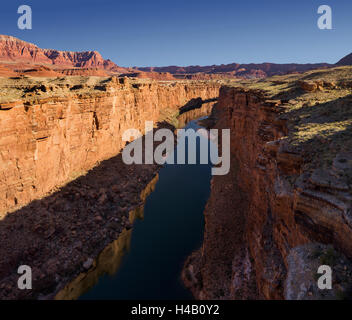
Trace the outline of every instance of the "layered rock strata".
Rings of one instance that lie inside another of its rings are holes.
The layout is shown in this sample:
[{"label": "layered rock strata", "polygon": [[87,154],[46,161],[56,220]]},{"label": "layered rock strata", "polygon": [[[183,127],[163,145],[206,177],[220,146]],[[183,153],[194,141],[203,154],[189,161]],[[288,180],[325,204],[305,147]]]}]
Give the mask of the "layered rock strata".
[{"label": "layered rock strata", "polygon": [[[328,97],[329,101],[322,103],[317,102],[311,107],[307,101],[302,108],[292,107],[306,97],[299,87],[299,83],[290,85],[296,100],[285,99],[272,101],[266,93],[260,90],[229,87],[222,87],[216,109],[216,128],[231,128],[231,171],[228,176],[213,176],[211,196],[204,213],[206,222],[203,247],[188,258],[183,273],[184,282],[198,299],[305,299],[344,298],[351,296],[352,270],[348,259],[352,259],[352,193],[351,182],[352,154],[348,151],[351,143],[349,133],[352,116],[349,105],[351,101],[348,91],[326,92],[315,99]],[[333,289],[324,291],[317,288],[318,266],[326,264],[333,270]],[[311,133],[311,127],[307,127],[306,123],[317,129],[307,140],[307,135]],[[334,94],[339,97],[333,101]]]},{"label": "layered rock strata", "polygon": [[3,217],[6,212],[45,195],[56,187],[62,185],[80,175],[101,161],[116,155],[126,145],[121,136],[126,129],[135,128],[144,133],[145,121],[162,121],[167,113],[177,114],[179,108],[196,98],[207,100],[218,97],[219,85],[214,82],[190,82],[178,83],[170,82],[130,81],[126,79],[106,78],[94,78],[87,78],[85,83],[73,84],[64,78],[55,82],[44,84],[28,83],[19,88],[20,94],[11,93],[14,101],[6,102],[5,96],[0,103],[0,174],[1,178],[0,191],[0,211]]},{"label": "layered rock strata", "polygon": [[[118,155],[102,162],[89,171],[48,196],[34,201],[20,209],[5,216],[0,222],[0,257],[0,299],[76,299],[98,281],[99,277],[106,273],[112,274],[116,272],[122,257],[128,248],[134,220],[143,217],[143,206],[148,195],[153,191],[158,179],[159,164],[139,164],[127,165],[123,162],[121,152]],[[17,285],[19,277],[17,270],[20,265],[30,266],[32,271],[32,290],[20,290]],[[174,131],[174,127],[163,120],[156,128],[167,128]],[[208,103],[203,108],[197,109],[198,112],[206,112]],[[143,146],[145,137],[141,137]],[[154,148],[161,142],[155,142]]]},{"label": "layered rock strata", "polygon": [[[0,256],[0,299],[53,299],[59,292],[58,299],[71,299],[76,298],[92,284],[96,281],[99,274],[116,270],[120,260],[113,260],[113,256],[120,259],[128,245],[128,240],[135,217],[142,214],[144,202],[147,196],[152,190],[157,180],[158,165],[124,165],[120,154],[115,157],[106,160],[91,170],[87,174],[76,179],[49,196],[35,201],[0,220]],[[19,290],[17,283],[20,276],[17,272],[19,265],[30,266],[32,274],[32,290]],[[72,281],[88,271],[93,278],[85,284],[77,283],[72,287],[65,287]],[[99,271],[96,263],[111,255],[112,261],[105,261],[105,265],[99,264]]]},{"label": "layered rock strata", "polygon": [[34,44],[21,40],[11,36],[4,35],[0,35],[0,61],[22,63],[35,64],[54,65],[57,67],[97,68],[119,73],[128,71],[126,69],[118,66],[110,60],[103,59],[99,52],[95,51],[74,52],[72,51],[63,51],[51,49],[42,49]]}]

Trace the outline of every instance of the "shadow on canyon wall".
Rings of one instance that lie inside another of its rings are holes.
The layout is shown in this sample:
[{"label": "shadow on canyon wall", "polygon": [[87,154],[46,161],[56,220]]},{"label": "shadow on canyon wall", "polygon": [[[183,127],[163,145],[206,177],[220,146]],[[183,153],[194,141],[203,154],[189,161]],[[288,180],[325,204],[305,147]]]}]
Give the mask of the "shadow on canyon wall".
[{"label": "shadow on canyon wall", "polygon": [[218,99],[218,98],[203,100],[200,98],[194,98],[196,99],[192,99],[182,107],[179,110],[179,114],[181,115],[192,110],[193,110],[201,108],[205,104],[213,103],[217,101]]},{"label": "shadow on canyon wall", "polygon": [[[11,299],[53,298],[52,293],[58,291],[74,278],[87,271],[95,263],[94,258],[101,252],[105,266],[89,277],[88,281],[71,296],[78,296],[87,286],[91,286],[98,278],[101,273],[114,273],[117,269],[123,253],[127,250],[130,237],[130,231],[135,215],[141,215],[143,211],[143,203],[157,181],[157,175],[160,165],[155,164],[127,165],[122,161],[122,153],[102,162],[86,173],[77,173],[77,178],[46,197],[36,200],[16,211],[8,214],[0,221],[0,254],[2,258],[0,262],[0,299]],[[33,290],[19,290],[17,284],[19,276],[17,270],[20,265],[27,265],[32,268]],[[193,112],[191,117],[199,117],[208,114],[211,110],[208,103],[202,110],[197,103],[197,110]],[[171,125],[165,123],[159,123],[159,127],[174,129]],[[180,120],[183,126],[188,120],[185,112]]]},{"label": "shadow on canyon wall", "polygon": [[[140,194],[157,173],[158,165],[124,165],[121,154],[113,158],[104,161],[84,175],[69,183],[56,192],[42,199],[36,200],[21,209],[7,215],[0,223],[1,258],[0,267],[0,294],[1,298],[12,297],[25,298],[29,293],[31,297],[38,297],[38,293],[48,294],[55,290],[56,285],[60,282],[65,282],[78,272],[84,270],[83,264],[91,257],[95,257],[107,244],[116,239],[123,230],[130,228],[129,213],[143,204]],[[33,292],[17,290],[17,268],[21,265],[27,265],[31,267],[33,272]]]},{"label": "shadow on canyon wall", "polygon": [[[327,174],[333,176],[338,177],[340,185],[344,183],[347,187],[352,185],[352,171],[351,167],[352,157],[352,111],[351,107],[352,101],[352,94],[348,96],[327,102],[311,106],[307,105],[299,109],[289,112],[288,116],[303,128],[303,134],[296,131],[293,125],[291,138],[294,144],[294,148],[293,152],[299,154],[303,162],[309,161],[310,167],[304,170],[313,170],[323,177]],[[311,219],[301,212],[297,211],[295,214],[295,219],[305,232],[309,238],[327,244],[334,244],[335,240],[334,231],[315,224]],[[330,186],[315,186],[316,190],[329,190]]]},{"label": "shadow on canyon wall", "polygon": [[[317,103],[314,105],[305,105],[298,109],[294,109],[286,113],[285,117],[290,119],[294,125],[291,129],[294,145],[298,147],[300,151],[304,152],[303,156],[312,157],[316,152],[328,157],[335,154],[334,150],[339,146],[343,149],[350,150],[351,139],[352,135],[351,131],[352,111],[351,107],[352,99],[352,94],[348,96],[323,103]],[[297,132],[296,125],[299,125],[303,130],[304,135]],[[332,164],[328,160],[326,164]]]}]

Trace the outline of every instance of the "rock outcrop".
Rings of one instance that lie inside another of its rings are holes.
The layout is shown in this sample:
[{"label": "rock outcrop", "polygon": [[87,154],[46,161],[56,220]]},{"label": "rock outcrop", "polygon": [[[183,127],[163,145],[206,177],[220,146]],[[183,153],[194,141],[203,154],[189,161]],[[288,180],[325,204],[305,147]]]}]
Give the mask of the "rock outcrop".
[{"label": "rock outcrop", "polygon": [[323,91],[325,89],[334,89],[336,88],[336,84],[335,83],[330,81],[325,81],[319,80],[317,81],[299,81],[299,84],[302,89],[307,92]]}]

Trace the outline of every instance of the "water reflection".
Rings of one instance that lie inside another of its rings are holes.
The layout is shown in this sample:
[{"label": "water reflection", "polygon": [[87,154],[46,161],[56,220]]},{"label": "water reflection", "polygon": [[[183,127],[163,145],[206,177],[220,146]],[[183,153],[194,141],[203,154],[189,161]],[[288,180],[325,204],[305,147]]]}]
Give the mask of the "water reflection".
[{"label": "water reflection", "polygon": [[[144,211],[142,207],[130,213],[130,220],[135,221],[133,229],[124,231],[118,239],[105,248],[89,271],[81,274],[73,281],[57,294],[56,299],[121,299],[192,299],[191,293],[182,286],[180,276],[184,261],[193,250],[198,249],[202,242],[204,218],[203,211],[210,192],[211,165],[173,165],[167,164],[159,171],[159,182],[157,176],[141,194],[141,199],[146,201]],[[205,104],[202,108],[196,109],[181,115],[179,119],[180,123],[185,124],[196,117],[209,114],[212,106]],[[186,128],[200,129],[195,121],[191,121]]]},{"label": "water reflection", "polygon": [[[105,274],[112,276],[116,273],[121,264],[123,256],[130,250],[131,238],[133,229],[124,229],[117,239],[111,243],[102,251],[94,262],[91,268],[86,272],[82,273],[70,283],[63,288],[55,297],[56,300],[75,300],[85,293],[91,288],[98,283],[100,277]],[[148,196],[154,191],[158,178],[157,174],[153,179],[140,194],[141,201],[145,201]],[[132,224],[137,219],[143,220],[144,215],[144,206],[140,206],[133,210],[129,214],[129,219]]]},{"label": "water reflection", "polygon": [[132,229],[128,230],[124,229],[119,238],[107,246],[100,254],[98,258],[93,264],[93,267],[86,273],[82,273],[56,295],[55,300],[74,300],[78,298],[96,284],[97,284],[100,277],[105,274],[114,275],[117,271],[122,261],[124,255],[130,248]]},{"label": "water reflection", "polygon": [[201,107],[196,109],[191,110],[187,112],[183,113],[178,116],[178,127],[181,128],[185,127],[189,122],[194,120],[200,118],[208,116],[211,112],[214,104],[214,102],[209,102],[211,103],[203,103]]}]

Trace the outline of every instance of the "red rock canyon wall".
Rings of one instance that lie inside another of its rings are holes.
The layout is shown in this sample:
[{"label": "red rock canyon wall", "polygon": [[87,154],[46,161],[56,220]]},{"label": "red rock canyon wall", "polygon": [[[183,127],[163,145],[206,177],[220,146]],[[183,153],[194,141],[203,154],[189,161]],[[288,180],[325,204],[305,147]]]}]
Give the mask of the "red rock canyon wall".
[{"label": "red rock canyon wall", "polygon": [[[297,299],[324,298],[324,294],[317,289],[314,274],[320,264],[324,264],[323,255],[316,262],[317,243],[333,245],[333,256],[339,261],[346,261],[343,256],[352,257],[352,248],[351,199],[348,185],[340,181],[327,183],[318,168],[308,172],[302,171],[303,156],[291,149],[285,138],[288,129],[286,121],[277,117],[281,112],[280,103],[267,101],[261,92],[228,87],[222,87],[216,109],[218,121],[215,128],[231,128],[231,171],[228,176],[213,176],[211,194],[205,210],[205,230],[203,247],[188,258],[183,273],[183,279],[197,299]],[[336,285],[333,290],[344,291],[343,285]],[[333,163],[338,171],[338,158]]]},{"label": "red rock canyon wall", "polygon": [[2,215],[6,212],[40,197],[91,168],[100,161],[116,155],[123,147],[122,134],[126,129],[135,128],[144,131],[144,121],[159,121],[163,109],[172,109],[176,111],[190,100],[199,97],[205,100],[218,97],[219,85],[212,83],[205,85],[201,83],[167,83],[147,82],[130,84],[125,80],[122,84],[115,82],[110,83],[105,91],[98,92],[67,98],[55,98],[43,99],[32,106],[23,101],[0,105],[0,211]]}]

